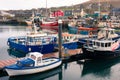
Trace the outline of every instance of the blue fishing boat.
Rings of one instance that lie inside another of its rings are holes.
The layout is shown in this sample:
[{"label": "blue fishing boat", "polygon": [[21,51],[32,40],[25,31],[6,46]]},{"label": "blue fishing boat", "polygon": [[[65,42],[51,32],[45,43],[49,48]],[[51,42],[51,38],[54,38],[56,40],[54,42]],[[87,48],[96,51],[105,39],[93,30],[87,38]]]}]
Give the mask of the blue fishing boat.
[{"label": "blue fishing boat", "polygon": [[62,61],[61,59],[54,57],[46,58],[42,59],[43,54],[42,54],[38,52],[33,52],[29,53],[24,59],[19,60],[14,64],[8,66],[4,66],[6,67],[4,68],[8,74],[9,76],[13,76],[24,75],[37,73],[42,72],[49,70],[50,70],[57,67],[61,65]]},{"label": "blue fishing boat", "polygon": [[53,35],[48,35],[48,34],[41,31],[37,32],[35,28],[35,31],[28,33],[26,33],[28,34],[24,36],[12,37],[8,38],[8,39],[7,43],[9,47],[25,53],[32,52],[37,52],[35,51],[40,52],[43,54],[48,53],[50,53],[54,51],[54,46],[56,42],[56,37],[52,36]]},{"label": "blue fishing boat", "polygon": [[[63,48],[72,49],[77,49],[78,47],[78,36],[73,34],[70,34],[66,32],[67,33],[62,33],[62,44]],[[58,45],[58,34],[53,35],[56,36],[57,40],[55,47],[58,47],[59,43]]]}]

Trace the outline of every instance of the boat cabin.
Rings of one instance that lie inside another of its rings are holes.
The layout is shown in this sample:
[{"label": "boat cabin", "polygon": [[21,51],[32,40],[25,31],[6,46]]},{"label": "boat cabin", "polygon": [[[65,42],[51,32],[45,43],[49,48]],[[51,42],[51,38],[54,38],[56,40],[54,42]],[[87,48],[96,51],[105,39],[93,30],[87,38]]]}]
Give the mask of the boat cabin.
[{"label": "boat cabin", "polygon": [[17,66],[22,67],[32,67],[40,65],[42,65],[42,57],[43,55],[41,53],[37,52],[33,52],[31,53],[30,53],[26,56],[29,56],[25,59],[17,61]]},{"label": "boat cabin", "polygon": [[35,61],[35,66],[42,65],[43,64],[42,59],[43,54],[42,54],[38,52],[31,52],[33,53],[29,53],[28,56],[29,58]]},{"label": "boat cabin", "polygon": [[28,39],[26,41],[28,45],[36,45],[47,44],[53,41],[54,41],[54,39],[55,37],[48,36],[45,34],[37,34],[33,35],[27,35],[26,39]]},{"label": "boat cabin", "polygon": [[71,42],[75,40],[76,40],[77,37],[75,35],[67,33],[63,33],[62,36],[63,42]]},{"label": "boat cabin", "polygon": [[113,41],[99,41],[95,40],[97,41],[93,41],[93,46],[96,47],[105,47],[103,48],[111,47],[111,45],[115,42]]},{"label": "boat cabin", "polygon": [[100,39],[111,39],[115,37],[118,37],[118,34],[116,34],[114,29],[108,28],[102,28],[104,29],[100,29],[98,32],[97,38]]},{"label": "boat cabin", "polygon": [[105,51],[111,51],[112,49],[112,51],[118,48],[119,47],[119,43],[116,39],[116,41],[114,40],[95,40],[91,42],[93,43],[87,46],[90,47],[91,46],[94,50]]}]

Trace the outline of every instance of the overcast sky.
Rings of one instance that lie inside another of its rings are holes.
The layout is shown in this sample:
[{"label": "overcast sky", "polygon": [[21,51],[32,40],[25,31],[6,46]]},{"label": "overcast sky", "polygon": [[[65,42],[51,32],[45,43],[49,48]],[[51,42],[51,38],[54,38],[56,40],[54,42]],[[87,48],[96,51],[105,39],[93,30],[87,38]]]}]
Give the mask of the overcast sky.
[{"label": "overcast sky", "polygon": [[[46,7],[46,0],[0,0],[0,10],[12,10],[25,9],[23,10],[27,9],[38,8]],[[87,0],[47,0],[47,7],[53,7],[64,6],[68,6],[78,4],[82,2],[89,1]]]}]

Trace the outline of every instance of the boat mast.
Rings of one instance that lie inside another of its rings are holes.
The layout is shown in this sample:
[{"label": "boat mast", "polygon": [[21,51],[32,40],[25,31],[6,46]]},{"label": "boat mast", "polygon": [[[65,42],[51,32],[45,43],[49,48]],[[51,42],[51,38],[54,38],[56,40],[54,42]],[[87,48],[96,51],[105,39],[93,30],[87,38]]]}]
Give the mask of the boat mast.
[{"label": "boat mast", "polygon": [[100,0],[99,1],[98,6],[99,16],[99,20],[100,20],[100,16],[101,8],[100,10],[101,3],[100,5]]},{"label": "boat mast", "polygon": [[72,3],[72,16],[74,17],[74,9],[73,8],[74,8]]},{"label": "boat mast", "polygon": [[48,17],[47,14],[47,0],[46,1],[46,17]]}]

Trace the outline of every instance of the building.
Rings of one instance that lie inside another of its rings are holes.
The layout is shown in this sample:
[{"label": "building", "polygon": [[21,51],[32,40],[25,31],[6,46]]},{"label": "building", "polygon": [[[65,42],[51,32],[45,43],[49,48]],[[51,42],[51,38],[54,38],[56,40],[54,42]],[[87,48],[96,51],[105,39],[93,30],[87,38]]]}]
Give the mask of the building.
[{"label": "building", "polygon": [[68,17],[73,15],[72,12],[72,10],[65,10],[64,12],[64,16]]},{"label": "building", "polygon": [[13,18],[14,16],[15,18],[15,15],[7,12],[5,11],[0,11],[0,20],[2,21],[6,21]]},{"label": "building", "polygon": [[110,13],[111,15],[118,16],[120,15],[120,8],[113,8]]}]

